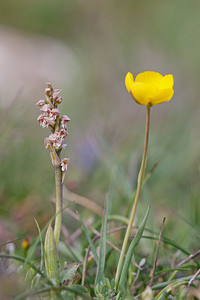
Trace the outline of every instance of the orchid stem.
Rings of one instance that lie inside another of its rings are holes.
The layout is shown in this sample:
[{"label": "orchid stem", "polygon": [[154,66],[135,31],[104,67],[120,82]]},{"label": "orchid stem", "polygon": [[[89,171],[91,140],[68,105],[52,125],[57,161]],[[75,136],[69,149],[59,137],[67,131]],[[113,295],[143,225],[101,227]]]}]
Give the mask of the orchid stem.
[{"label": "orchid stem", "polygon": [[149,135],[150,115],[150,105],[147,105],[146,125],[145,131],[144,150],[140,169],[138,177],[136,193],[135,192],[135,197],[130,217],[123,243],[117,268],[115,279],[115,285],[117,289],[119,287],[118,286],[124,260],[125,253],[127,248],[128,241],[136,210],[139,197],[143,179],[145,171],[147,156],[148,143]]},{"label": "orchid stem", "polygon": [[56,244],[58,247],[58,243],[60,238],[61,229],[62,217],[62,208],[63,204],[62,193],[62,189],[61,172],[61,167],[59,166],[55,166],[55,180],[56,198],[56,216],[55,220],[54,235]]}]

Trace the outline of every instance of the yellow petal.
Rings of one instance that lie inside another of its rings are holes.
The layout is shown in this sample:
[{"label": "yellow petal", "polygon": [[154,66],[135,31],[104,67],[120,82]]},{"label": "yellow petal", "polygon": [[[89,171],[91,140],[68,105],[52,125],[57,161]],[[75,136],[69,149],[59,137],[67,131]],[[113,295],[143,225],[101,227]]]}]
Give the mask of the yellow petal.
[{"label": "yellow petal", "polygon": [[160,73],[151,71],[146,71],[142,73],[141,73],[136,76],[135,82],[141,82],[150,84],[154,86],[158,86],[163,77]]},{"label": "yellow petal", "polygon": [[166,75],[162,78],[161,82],[160,89],[173,88],[174,82],[174,80],[173,75],[169,74],[167,75]]},{"label": "yellow petal", "polygon": [[151,86],[142,82],[138,82],[134,84],[133,84],[131,89],[131,93],[135,101],[139,104],[143,105],[147,105],[150,101],[149,95],[150,95],[151,90]]},{"label": "yellow petal", "polygon": [[168,89],[160,89],[151,101],[152,105],[154,105],[159,104],[163,102],[170,101],[173,96],[174,92],[175,91],[171,88],[166,88]]},{"label": "yellow petal", "polygon": [[134,79],[132,74],[129,72],[128,72],[125,78],[125,84],[128,91],[129,92],[130,92],[132,84],[134,83]]}]

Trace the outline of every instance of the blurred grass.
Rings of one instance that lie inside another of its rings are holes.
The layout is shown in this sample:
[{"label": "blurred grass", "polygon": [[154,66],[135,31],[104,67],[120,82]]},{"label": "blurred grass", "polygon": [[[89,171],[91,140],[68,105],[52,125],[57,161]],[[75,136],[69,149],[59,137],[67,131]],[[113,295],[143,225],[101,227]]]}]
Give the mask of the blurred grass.
[{"label": "blurred grass", "polygon": [[[199,30],[200,22],[198,11],[200,4],[197,0],[189,1],[135,1],[106,1],[96,2],[75,0],[71,1],[10,1],[1,0],[0,21],[2,26],[8,26],[18,32],[22,32],[29,36],[37,35],[53,37],[71,49],[78,65],[78,70],[70,86],[65,87],[65,77],[61,85],[63,98],[62,111],[72,119],[69,127],[68,146],[64,153],[70,157],[70,165],[66,180],[69,189],[93,199],[102,206],[113,166],[118,165],[119,171],[119,180],[113,203],[113,213],[127,212],[128,203],[135,186],[137,172],[143,145],[145,115],[143,107],[137,106],[126,91],[124,85],[124,79],[126,72],[130,71],[136,74],[145,70],[155,70],[164,74],[173,73],[175,78],[175,95],[171,102],[152,108],[150,140],[147,170],[151,168],[157,160],[161,161],[144,188],[138,209],[138,219],[141,215],[139,209],[144,210],[148,201],[152,202],[151,220],[149,225],[156,228],[161,224],[163,216],[167,214],[166,230],[182,243],[195,248],[197,244],[196,233],[200,222],[198,217],[200,212],[199,171],[200,146],[199,139],[199,113],[200,47]],[[35,108],[36,97],[44,98],[44,92],[41,88],[46,83],[40,83],[40,90],[28,100],[27,96],[11,110],[11,114],[5,122],[4,130],[0,138],[0,179],[0,191],[1,217],[4,221],[8,216],[13,224],[17,223],[20,231],[27,231],[25,224],[18,223],[13,215],[17,203],[23,204],[34,198],[39,208],[34,214],[42,216],[43,212],[51,214],[50,198],[54,195],[54,176],[48,151],[43,148],[43,139],[48,133],[40,128],[36,120],[39,111]],[[2,106],[0,114],[3,118],[6,109]],[[29,214],[31,219],[31,209],[28,205]]]}]

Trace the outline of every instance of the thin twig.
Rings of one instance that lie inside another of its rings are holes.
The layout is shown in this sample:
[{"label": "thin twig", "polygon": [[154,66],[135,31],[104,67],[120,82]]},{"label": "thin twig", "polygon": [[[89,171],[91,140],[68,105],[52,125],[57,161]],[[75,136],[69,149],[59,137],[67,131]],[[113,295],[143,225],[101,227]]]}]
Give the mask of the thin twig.
[{"label": "thin twig", "polygon": [[109,230],[108,232],[107,230],[107,234],[109,234],[120,231],[121,230],[126,229],[127,226],[120,226]]},{"label": "thin twig", "polygon": [[200,269],[198,269],[198,270],[190,280],[188,283],[188,286],[189,288],[192,283],[197,277],[200,273]]},{"label": "thin twig", "polygon": [[159,238],[157,242],[157,246],[155,258],[152,271],[151,272],[150,277],[151,275],[151,281],[150,279],[149,286],[151,287],[153,283],[154,277],[154,275],[156,267],[158,256],[159,249],[161,241],[161,239],[163,231],[166,218],[165,216],[163,219],[163,221],[160,233]]},{"label": "thin twig", "polygon": [[200,250],[196,251],[195,253],[191,254],[185,259],[181,260],[175,267],[179,267],[184,264],[188,262],[189,260],[193,259],[199,255],[200,255]]}]

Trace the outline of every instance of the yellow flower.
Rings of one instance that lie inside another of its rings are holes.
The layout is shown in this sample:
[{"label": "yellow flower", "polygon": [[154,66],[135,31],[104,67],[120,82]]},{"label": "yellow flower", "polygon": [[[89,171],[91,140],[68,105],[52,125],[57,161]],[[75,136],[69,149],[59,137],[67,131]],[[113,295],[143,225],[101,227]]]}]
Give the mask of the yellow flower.
[{"label": "yellow flower", "polygon": [[125,80],[125,84],[128,91],[136,102],[141,105],[145,105],[152,106],[163,102],[168,101],[172,98],[174,93],[173,86],[174,82],[173,75],[169,74],[169,75],[162,76],[160,73],[151,71],[145,71],[145,72],[138,74],[134,80],[133,76],[129,71],[127,74]]}]

